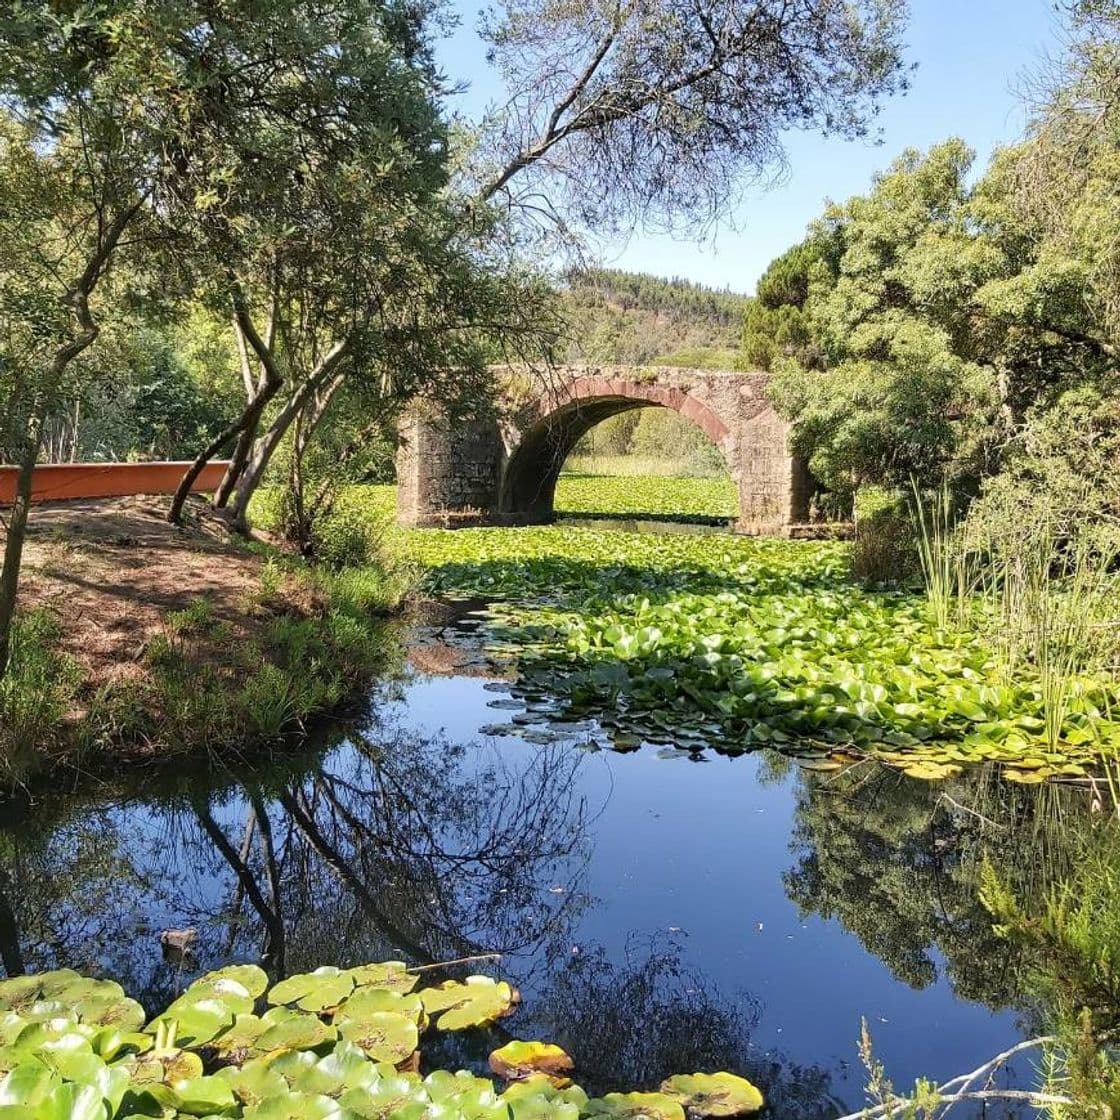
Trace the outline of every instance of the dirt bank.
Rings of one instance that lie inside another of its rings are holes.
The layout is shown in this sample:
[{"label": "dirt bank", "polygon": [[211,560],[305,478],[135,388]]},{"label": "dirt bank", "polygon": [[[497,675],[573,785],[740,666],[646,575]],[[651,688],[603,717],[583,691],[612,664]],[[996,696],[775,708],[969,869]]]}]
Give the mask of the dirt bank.
[{"label": "dirt bank", "polygon": [[165,521],[169,498],[127,497],[53,503],[36,506],[31,513],[21,585],[20,613],[25,637],[0,697],[0,761],[14,778],[64,765],[84,770],[190,752],[239,752],[305,733],[309,722],[339,709],[367,682],[390,648],[382,619],[393,603],[376,570],[334,578],[265,543],[240,541],[200,500],[191,502],[182,528]]}]

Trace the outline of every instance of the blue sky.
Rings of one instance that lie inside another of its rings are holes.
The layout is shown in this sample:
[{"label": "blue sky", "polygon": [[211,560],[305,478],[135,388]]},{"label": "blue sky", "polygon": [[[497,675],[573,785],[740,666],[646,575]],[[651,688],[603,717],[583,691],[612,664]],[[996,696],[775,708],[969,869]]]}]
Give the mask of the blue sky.
[{"label": "blue sky", "polygon": [[[841,199],[866,190],[873,175],[907,146],[926,147],[949,136],[960,136],[977,151],[979,168],[995,146],[1019,136],[1025,117],[1016,91],[1023,74],[1059,48],[1060,25],[1051,0],[911,0],[912,16],[907,36],[907,60],[917,64],[909,93],[888,103],[881,115],[882,144],[847,142],[796,132],[787,136],[789,170],[782,181],[766,190],[753,189],[703,244],[638,231],[625,242],[607,247],[605,264],[749,292],[770,260],[801,237],[808,222],[820,213],[825,198]],[[458,106],[471,115],[500,96],[500,85],[487,67],[476,32],[478,0],[452,0],[462,20],[458,30],[442,45],[440,58],[449,77],[470,83]]]}]

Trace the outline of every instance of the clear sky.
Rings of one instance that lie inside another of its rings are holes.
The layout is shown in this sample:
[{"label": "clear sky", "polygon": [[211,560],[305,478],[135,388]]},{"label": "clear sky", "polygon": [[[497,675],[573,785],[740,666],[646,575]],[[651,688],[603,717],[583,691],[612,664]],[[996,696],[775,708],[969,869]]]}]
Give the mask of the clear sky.
[{"label": "clear sky", "polygon": [[[1019,136],[1025,117],[1016,91],[1023,74],[1059,48],[1060,25],[1052,0],[911,0],[912,16],[907,36],[907,60],[917,64],[908,94],[887,103],[880,118],[882,144],[828,140],[812,134],[790,133],[787,138],[789,170],[782,181],[766,190],[749,190],[742,202],[703,244],[639,231],[624,244],[610,246],[602,263],[749,292],[770,260],[801,237],[808,222],[820,213],[825,198],[841,199],[866,190],[873,174],[908,146],[925,147],[949,136],[960,136],[978,152],[977,166],[981,168],[994,146]],[[478,0],[451,0],[462,24],[442,46],[440,58],[449,77],[470,83],[458,106],[470,115],[500,97],[500,87],[486,64],[482,46],[476,35]]]}]

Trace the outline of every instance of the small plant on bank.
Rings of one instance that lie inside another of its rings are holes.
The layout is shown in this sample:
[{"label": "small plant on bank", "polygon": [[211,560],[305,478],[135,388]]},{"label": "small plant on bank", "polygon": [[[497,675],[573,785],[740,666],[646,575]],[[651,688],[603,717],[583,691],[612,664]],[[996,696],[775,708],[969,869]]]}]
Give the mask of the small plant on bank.
[{"label": "small plant on bank", "polygon": [[39,753],[53,749],[61,739],[61,728],[76,694],[80,677],[76,664],[57,648],[61,631],[57,620],[45,609],[18,616],[13,632],[11,660],[8,673],[0,680],[0,770],[8,780],[20,780]]}]

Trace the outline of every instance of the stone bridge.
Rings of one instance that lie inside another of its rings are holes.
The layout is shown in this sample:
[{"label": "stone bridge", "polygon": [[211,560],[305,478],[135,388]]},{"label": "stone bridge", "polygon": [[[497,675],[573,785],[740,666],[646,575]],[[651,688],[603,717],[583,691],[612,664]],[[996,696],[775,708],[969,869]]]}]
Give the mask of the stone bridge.
[{"label": "stone bridge", "polygon": [[727,372],[663,367],[571,367],[553,372],[548,389],[509,389],[494,415],[450,422],[431,407],[415,409],[401,424],[398,458],[398,515],[403,524],[426,526],[478,523],[521,524],[552,521],[555,488],[562,465],[579,438],[609,416],[641,407],[670,407],[699,427],[720,450],[739,494],[738,530],[750,534],[780,534],[807,518],[811,484],[804,466],[787,450],[787,425],[775,412],[766,395],[767,373]]}]

